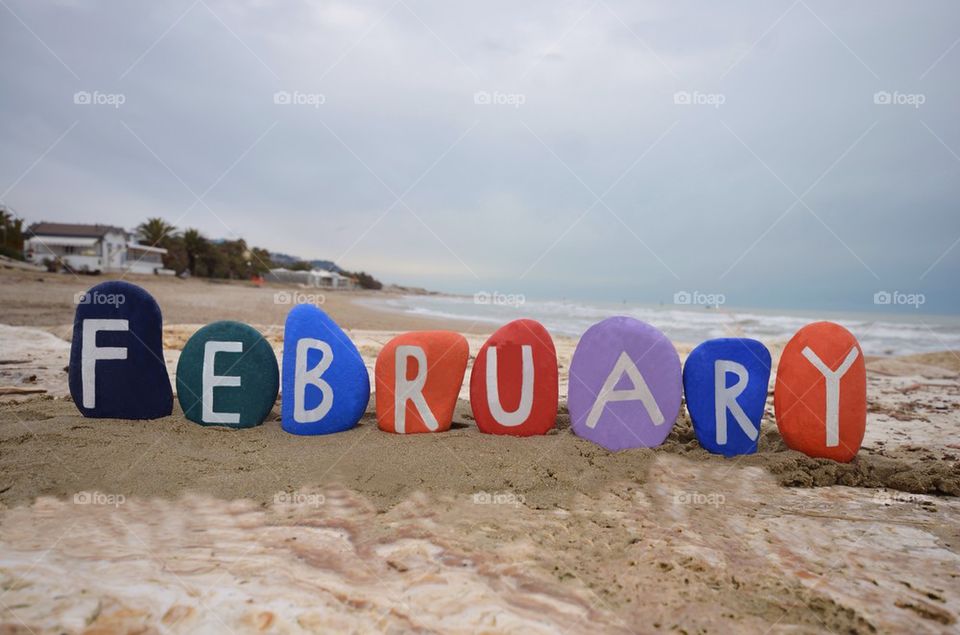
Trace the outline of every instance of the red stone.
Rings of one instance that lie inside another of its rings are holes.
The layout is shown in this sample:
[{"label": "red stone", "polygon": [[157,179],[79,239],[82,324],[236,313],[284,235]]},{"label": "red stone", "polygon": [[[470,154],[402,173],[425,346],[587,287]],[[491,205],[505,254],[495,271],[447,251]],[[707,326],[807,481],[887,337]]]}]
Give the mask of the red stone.
[{"label": "red stone", "polygon": [[[438,432],[449,430],[469,356],[469,349],[466,339],[460,334],[447,331],[424,331],[406,333],[392,339],[384,347],[378,356],[375,367],[376,398],[376,411],[379,427],[384,431],[402,433]],[[396,408],[398,395],[403,401],[403,409],[398,421]],[[399,374],[397,370],[398,358],[402,365]],[[405,391],[408,398],[401,397]]]},{"label": "red stone", "polygon": [[[484,344],[475,360],[470,381],[470,400],[474,418],[479,429],[484,433],[520,436],[542,435],[554,427],[558,408],[558,366],[555,346],[549,333],[540,323],[529,319],[521,319],[509,323],[497,330]],[[523,390],[524,372],[524,356],[526,360],[528,385],[525,399]],[[491,395],[488,389],[493,386],[496,392]],[[488,377],[488,369],[496,374]],[[495,413],[491,411],[491,400],[494,406]]]},{"label": "red stone", "polygon": [[[829,322],[816,322],[801,328],[788,343],[781,356],[777,372],[774,397],[775,413],[779,430],[787,446],[812,457],[828,458],[841,462],[849,462],[855,457],[864,437],[866,422],[866,375],[864,358],[857,339],[842,326]],[[828,373],[844,374],[835,383],[839,394],[834,396],[824,373],[814,364],[821,364]],[[832,402],[836,409],[835,415],[831,414],[828,402]],[[821,361],[810,361],[813,354]]]}]

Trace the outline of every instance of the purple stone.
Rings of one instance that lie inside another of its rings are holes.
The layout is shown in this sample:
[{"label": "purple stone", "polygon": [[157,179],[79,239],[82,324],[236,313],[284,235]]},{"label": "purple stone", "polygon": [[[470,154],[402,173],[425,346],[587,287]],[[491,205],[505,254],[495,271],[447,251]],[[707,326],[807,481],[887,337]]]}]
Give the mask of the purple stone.
[{"label": "purple stone", "polygon": [[661,445],[672,429],[680,409],[682,390],[681,366],[679,357],[672,343],[663,333],[651,325],[629,317],[610,317],[590,327],[582,336],[575,351],[570,368],[568,406],[574,433],[612,451],[640,447],[655,447]]}]

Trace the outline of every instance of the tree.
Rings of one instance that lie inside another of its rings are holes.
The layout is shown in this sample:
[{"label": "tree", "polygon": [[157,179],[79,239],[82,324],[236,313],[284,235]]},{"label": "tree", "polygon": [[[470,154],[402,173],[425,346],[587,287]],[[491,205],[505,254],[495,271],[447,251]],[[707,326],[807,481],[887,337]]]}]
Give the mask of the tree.
[{"label": "tree", "polygon": [[4,206],[0,206],[0,253],[15,258],[23,260],[23,240],[22,219],[18,218]]},{"label": "tree", "polygon": [[186,229],[183,234],[183,245],[187,258],[187,268],[190,272],[191,276],[197,275],[197,268],[198,262],[206,256],[211,251],[209,242],[197,229]]},{"label": "tree", "polygon": [[164,267],[172,270],[178,275],[188,269],[189,262],[183,238],[179,236],[171,236],[166,239],[164,247],[168,250],[163,259]]},{"label": "tree", "polygon": [[360,271],[362,272],[344,272],[344,275],[356,279],[359,286],[363,289],[377,290],[382,289],[382,283],[366,272]]},{"label": "tree", "polygon": [[170,238],[174,236],[177,228],[158,217],[154,218],[149,218],[137,227],[137,231],[140,237],[139,244],[166,248]]}]

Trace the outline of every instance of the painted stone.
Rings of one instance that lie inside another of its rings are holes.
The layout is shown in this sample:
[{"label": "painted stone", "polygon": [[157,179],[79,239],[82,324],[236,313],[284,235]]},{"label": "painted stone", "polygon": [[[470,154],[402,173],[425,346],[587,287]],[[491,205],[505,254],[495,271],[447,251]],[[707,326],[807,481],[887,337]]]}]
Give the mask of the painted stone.
[{"label": "painted stone", "polygon": [[343,330],[323,311],[312,304],[300,304],[289,312],[285,322],[282,375],[281,424],[285,431],[300,435],[330,434],[353,428],[365,412],[370,396],[369,375],[359,351]]},{"label": "painted stone", "polygon": [[629,317],[619,316],[606,319],[590,327],[582,336],[574,353],[570,369],[568,405],[574,433],[612,451],[640,447],[656,447],[663,443],[675,423],[681,404],[681,365],[676,349],[663,333],[651,325]]},{"label": "painted stone", "polygon": [[423,331],[403,334],[389,341],[379,353],[375,366],[376,398],[376,410],[379,427],[384,431],[402,433],[440,432],[449,430],[469,356],[469,349],[466,339],[460,334],[447,331]]},{"label": "painted stone", "polygon": [[261,424],[274,405],[279,390],[279,373],[276,357],[270,345],[257,330],[248,325],[232,321],[218,321],[205,326],[192,335],[184,347],[177,366],[176,379],[178,400],[187,418],[202,425],[219,425],[236,428],[252,427]]},{"label": "painted stone", "polygon": [[74,401],[83,416],[97,418],[152,419],[170,415],[172,411],[172,392],[165,365],[162,343],[162,316],[158,304],[148,292],[139,286],[123,281],[108,281],[95,286],[85,293],[78,295],[69,363],[69,390]]},{"label": "painted stone", "polygon": [[723,338],[704,341],[690,353],[683,367],[683,382],[687,408],[690,414],[694,430],[700,444],[711,453],[732,456],[756,452],[760,428],[767,396],[771,367],[771,356],[766,347],[757,340],[742,338]]},{"label": "painted stone", "polygon": [[555,347],[550,334],[539,322],[527,318],[510,322],[499,329],[486,341],[475,359],[470,380],[470,400],[474,419],[481,432],[517,436],[542,435],[554,427],[558,408],[558,365]]},{"label": "painted stone", "polygon": [[839,462],[849,462],[855,457],[863,440],[866,424],[866,380],[865,361],[858,341],[848,330],[837,324],[823,321],[806,325],[795,334],[784,349],[778,366],[774,395],[775,414],[779,430],[787,446],[812,457],[833,459]]}]

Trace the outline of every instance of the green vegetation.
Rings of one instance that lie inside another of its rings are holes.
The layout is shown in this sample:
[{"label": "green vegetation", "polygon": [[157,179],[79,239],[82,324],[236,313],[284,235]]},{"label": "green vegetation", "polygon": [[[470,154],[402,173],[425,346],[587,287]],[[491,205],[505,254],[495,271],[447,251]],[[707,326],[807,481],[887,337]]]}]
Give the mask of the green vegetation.
[{"label": "green vegetation", "polygon": [[136,228],[140,238],[140,244],[165,248],[167,252],[163,259],[163,266],[180,274],[187,270],[192,276],[233,279],[245,279],[266,273],[272,265],[267,250],[248,247],[244,239],[234,240],[211,241],[205,237],[196,229],[189,228],[180,233],[174,226],[159,218],[150,218]]},{"label": "green vegetation", "polygon": [[0,254],[18,260],[23,260],[23,220],[18,218],[4,206],[0,206]]},{"label": "green vegetation", "polygon": [[[192,276],[234,279],[246,279],[256,275],[263,275],[276,266],[271,260],[268,250],[248,246],[243,239],[233,240],[212,241],[204,237],[197,229],[187,228],[182,233],[161,218],[150,218],[137,227],[141,244],[165,248],[168,252],[163,259],[164,267],[175,271],[178,275],[186,271]],[[362,289],[382,289],[382,283],[366,272],[353,273],[345,271],[341,274],[355,279]],[[310,271],[314,266],[308,261],[299,261],[285,266],[292,270]]]}]

